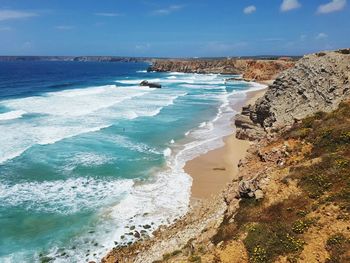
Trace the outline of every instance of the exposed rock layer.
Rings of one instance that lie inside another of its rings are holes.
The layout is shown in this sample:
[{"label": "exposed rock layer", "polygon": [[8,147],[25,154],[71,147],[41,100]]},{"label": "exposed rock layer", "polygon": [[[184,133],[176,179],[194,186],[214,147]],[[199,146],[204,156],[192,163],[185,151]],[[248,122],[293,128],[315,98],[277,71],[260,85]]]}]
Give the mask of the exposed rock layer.
[{"label": "exposed rock layer", "polygon": [[149,71],[168,72],[176,72],[195,73],[208,74],[212,73],[217,74],[242,74],[244,79],[260,81],[269,80],[274,79],[280,72],[293,66],[294,62],[293,61],[279,60],[263,60],[241,59],[215,59],[211,60],[155,60],[149,70]]},{"label": "exposed rock layer", "polygon": [[259,138],[266,133],[270,133],[292,124],[296,121],[320,111],[328,112],[336,109],[340,102],[346,98],[350,97],[350,58],[349,49],[338,50],[338,51],[313,54],[304,57],[296,63],[295,67],[285,71],[280,75],[268,89],[264,97],[260,98],[255,104],[244,108],[240,115],[236,116],[237,137],[243,139],[255,139]]}]

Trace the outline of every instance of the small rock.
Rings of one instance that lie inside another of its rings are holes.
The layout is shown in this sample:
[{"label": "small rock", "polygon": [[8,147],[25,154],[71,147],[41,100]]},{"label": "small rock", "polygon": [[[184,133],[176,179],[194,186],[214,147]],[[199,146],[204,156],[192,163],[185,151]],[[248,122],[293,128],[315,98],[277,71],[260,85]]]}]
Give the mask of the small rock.
[{"label": "small rock", "polygon": [[254,192],[255,198],[256,200],[263,199],[264,195],[263,191],[261,190],[257,190]]},{"label": "small rock", "polygon": [[220,242],[215,246],[220,247],[223,245],[223,241]]},{"label": "small rock", "polygon": [[137,231],[135,231],[134,236],[136,238],[140,238],[141,236],[139,232]]}]

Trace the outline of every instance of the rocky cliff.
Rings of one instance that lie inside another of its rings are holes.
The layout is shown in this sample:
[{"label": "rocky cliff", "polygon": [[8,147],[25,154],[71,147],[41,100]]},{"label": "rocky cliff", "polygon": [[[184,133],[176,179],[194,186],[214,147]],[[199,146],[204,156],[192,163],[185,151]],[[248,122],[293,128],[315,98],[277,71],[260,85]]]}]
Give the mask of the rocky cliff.
[{"label": "rocky cliff", "polygon": [[242,59],[224,59],[202,60],[155,60],[149,70],[149,71],[168,72],[175,72],[196,73],[207,74],[211,73],[218,74],[222,74],[243,75],[243,78],[249,80],[262,81],[274,79],[279,73],[293,66],[295,62],[290,60],[281,59],[273,60],[264,60]]},{"label": "rocky cliff", "polygon": [[[179,219],[171,226],[162,228],[154,233],[154,238],[125,247],[116,247],[101,261],[105,263],[124,262],[174,263],[179,262],[265,263],[300,262],[304,263],[315,262],[350,262],[350,120],[349,84],[350,50],[340,50],[335,52],[319,53],[304,57],[295,67],[282,74],[268,90],[265,95],[252,106],[244,108],[242,116],[246,119],[236,121],[241,136],[250,137],[259,135],[259,141],[252,144],[246,157],[239,163],[239,178],[235,178],[222,194],[194,208],[185,216]],[[274,136],[266,136],[270,132],[284,127],[284,134],[278,133]]]},{"label": "rocky cliff", "polygon": [[299,60],[294,67],[282,73],[268,89],[264,97],[261,98],[253,105],[243,108],[242,113],[236,117],[237,137],[244,139],[256,139],[267,133],[272,133],[301,119],[320,111],[328,112],[333,110],[338,107],[339,103],[350,96],[350,48],[331,52],[324,52],[308,55]]}]

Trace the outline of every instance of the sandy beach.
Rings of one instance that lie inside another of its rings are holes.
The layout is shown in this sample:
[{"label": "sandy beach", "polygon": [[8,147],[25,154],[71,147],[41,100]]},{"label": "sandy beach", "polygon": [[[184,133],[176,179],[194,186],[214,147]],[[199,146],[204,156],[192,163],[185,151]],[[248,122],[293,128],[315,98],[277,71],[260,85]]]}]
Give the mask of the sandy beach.
[{"label": "sandy beach", "polygon": [[[192,191],[192,201],[210,198],[213,195],[217,194],[223,190],[228,183],[237,176],[238,169],[237,166],[239,162],[245,155],[250,143],[247,141],[237,139],[234,133],[224,138],[225,145],[223,147],[210,151],[187,162],[184,168],[186,172],[193,178]],[[254,102],[266,92],[266,88],[261,90],[248,92],[245,100],[239,103],[232,104],[232,108],[238,112],[240,111],[242,106],[254,103]],[[234,125],[233,120],[232,121],[232,125]]]}]

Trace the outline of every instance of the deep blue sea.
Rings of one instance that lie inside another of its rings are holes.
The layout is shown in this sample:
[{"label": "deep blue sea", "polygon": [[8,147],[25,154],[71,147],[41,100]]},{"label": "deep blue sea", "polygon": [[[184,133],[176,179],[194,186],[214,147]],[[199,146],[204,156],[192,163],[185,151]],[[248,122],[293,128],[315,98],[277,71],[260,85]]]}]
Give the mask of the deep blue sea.
[{"label": "deep blue sea", "polygon": [[[126,227],[134,226],[140,232],[146,224],[152,227],[146,230],[150,233],[159,225],[169,223],[186,212],[188,208],[192,179],[182,170],[185,162],[206,151],[222,145],[222,138],[233,131],[230,120],[236,113],[231,107],[232,103],[245,99],[245,91],[261,88],[245,82],[224,83],[227,76],[212,74],[205,75],[176,73],[146,73],[147,63],[44,62],[0,62],[0,262],[38,262],[50,259],[54,262],[83,262],[99,259],[116,244],[126,244],[133,241],[133,237],[125,234],[131,231]],[[161,83],[163,89],[151,89],[137,85],[144,79]]]}]

